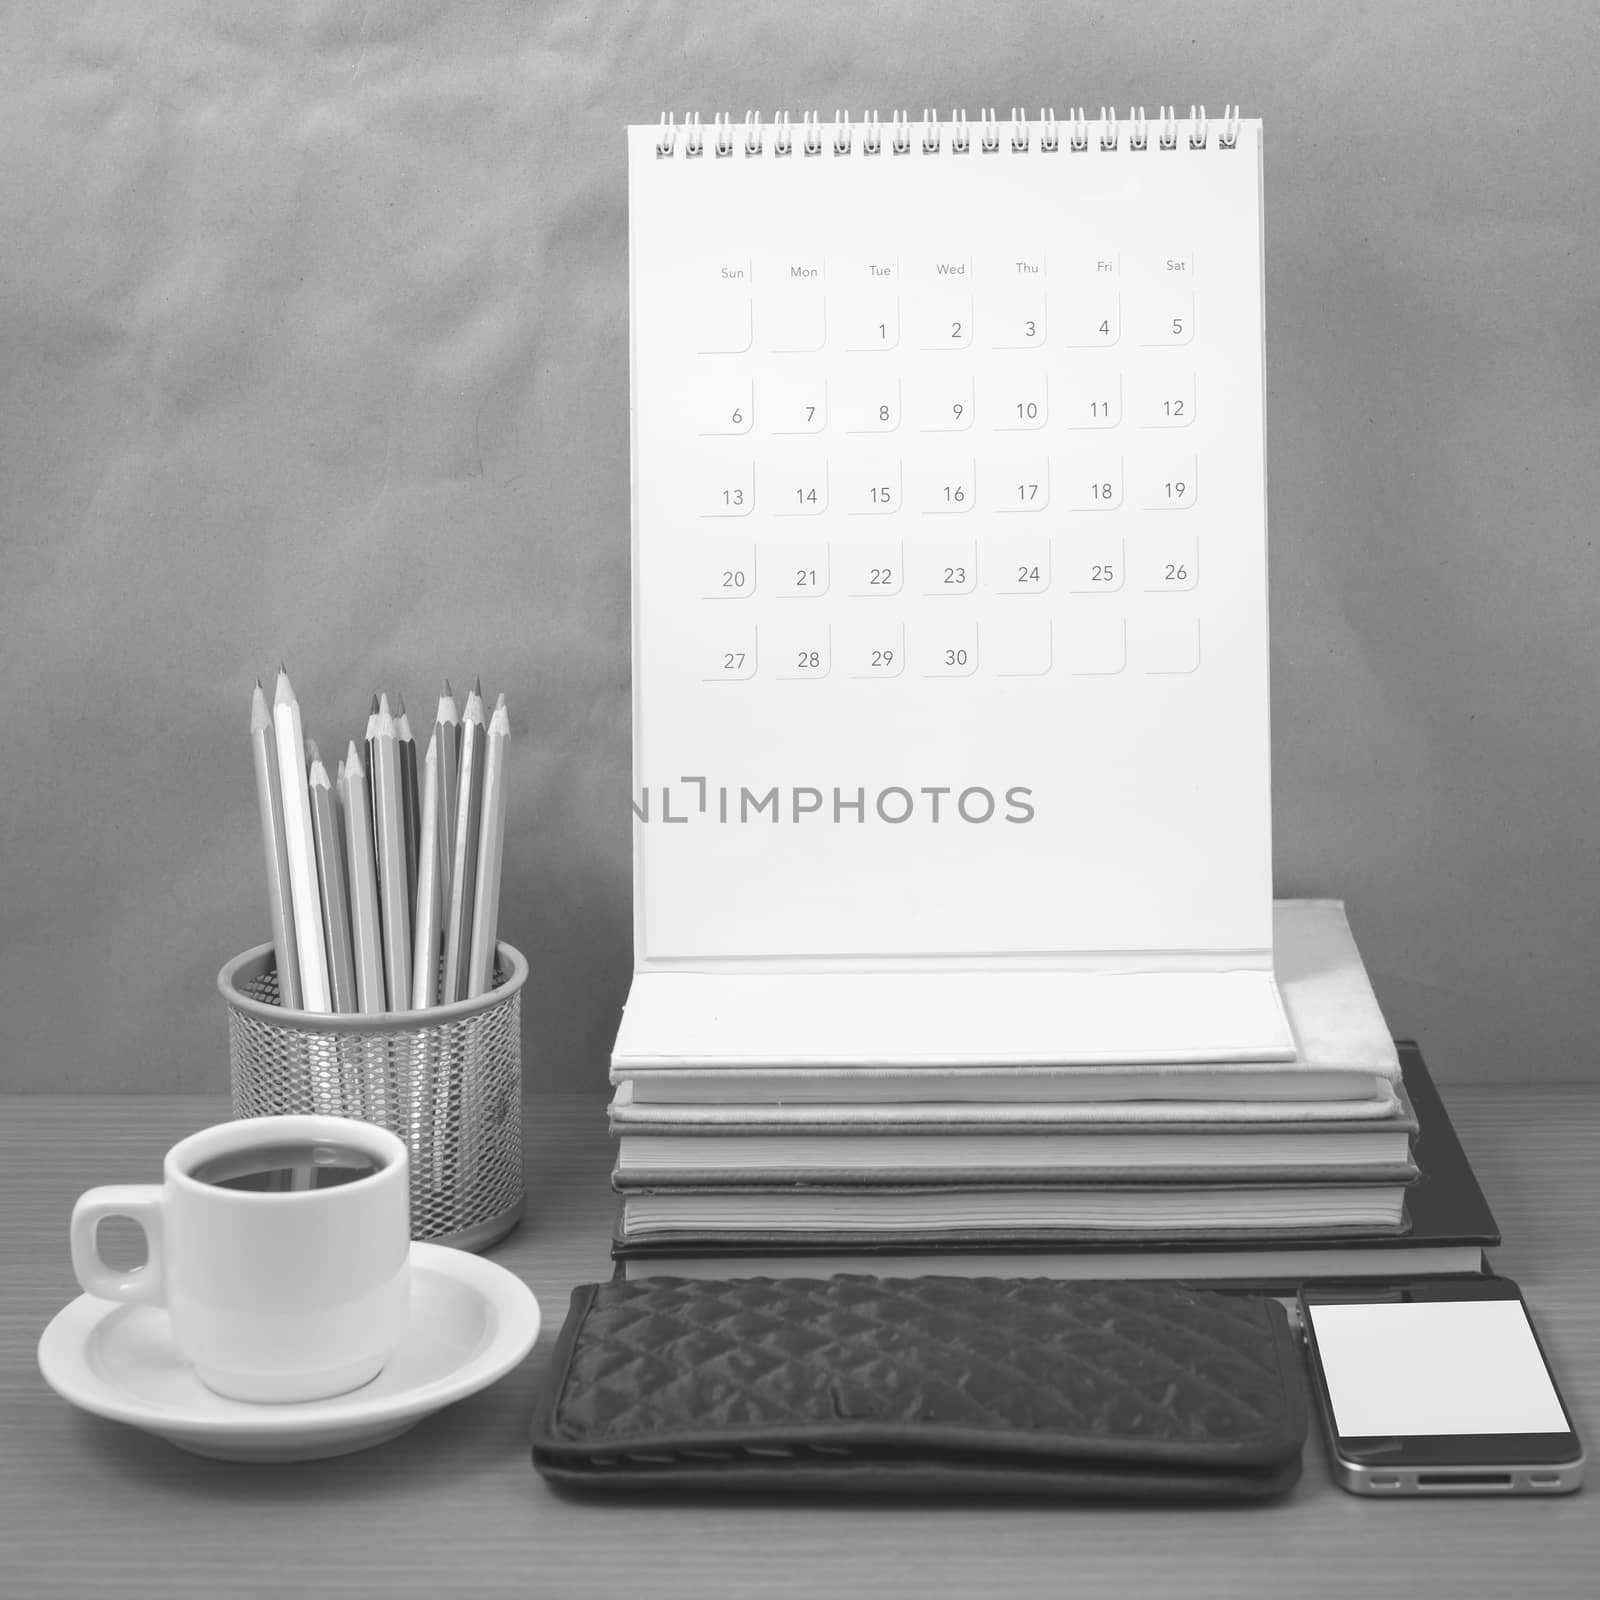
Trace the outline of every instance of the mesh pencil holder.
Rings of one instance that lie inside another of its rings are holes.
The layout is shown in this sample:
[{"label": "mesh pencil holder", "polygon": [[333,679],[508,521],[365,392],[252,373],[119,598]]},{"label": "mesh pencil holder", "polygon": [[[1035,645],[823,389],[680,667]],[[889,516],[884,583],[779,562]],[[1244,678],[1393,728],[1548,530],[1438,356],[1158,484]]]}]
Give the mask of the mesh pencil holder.
[{"label": "mesh pencil holder", "polygon": [[222,968],[217,983],[228,1008],[231,1081],[234,1116],[320,1113],[353,1117],[386,1127],[406,1141],[411,1163],[412,1238],[479,1251],[508,1233],[522,1216],[524,1201],[522,1158],[520,1012],[528,965],[517,949],[499,943],[492,988],[481,997],[425,1010],[378,1014],[318,1013],[281,1007],[274,950],[270,943],[239,954]]}]

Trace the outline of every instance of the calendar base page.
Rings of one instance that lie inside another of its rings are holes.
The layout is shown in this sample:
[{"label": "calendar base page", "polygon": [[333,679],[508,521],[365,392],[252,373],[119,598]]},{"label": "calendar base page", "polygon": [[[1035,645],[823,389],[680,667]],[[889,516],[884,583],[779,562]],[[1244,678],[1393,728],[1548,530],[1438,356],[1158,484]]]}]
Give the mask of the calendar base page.
[{"label": "calendar base page", "polygon": [[847,1066],[930,1068],[981,1065],[998,1069],[1102,1063],[1247,1062],[1293,1059],[1294,1038],[1271,973],[1257,971],[1117,973],[1042,971],[965,971],[958,976],[928,972],[638,973],[634,979],[612,1058],[613,1073],[624,1079],[636,1071],[731,1068],[806,1069]]},{"label": "calendar base page", "polygon": [[630,129],[631,338],[633,373],[636,952],[640,969],[972,966],[1137,971],[1196,967],[1266,972],[1265,998],[1240,1030],[1269,1054],[1285,1053],[1282,1014],[1270,992],[1271,907],[1259,124],[1243,123],[1236,148],[1127,149],[1067,149],[1013,148],[924,151],[819,149],[748,153],[738,130],[726,155],[656,155],[656,129]]}]

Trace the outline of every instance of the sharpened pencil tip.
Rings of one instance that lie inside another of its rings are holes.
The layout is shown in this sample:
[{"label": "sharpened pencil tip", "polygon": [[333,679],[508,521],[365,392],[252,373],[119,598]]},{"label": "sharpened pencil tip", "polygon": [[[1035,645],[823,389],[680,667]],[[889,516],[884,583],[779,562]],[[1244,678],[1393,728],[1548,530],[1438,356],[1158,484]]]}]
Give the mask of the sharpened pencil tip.
[{"label": "sharpened pencil tip", "polygon": [[251,720],[251,732],[255,733],[271,725],[271,716],[267,706],[264,688],[257,679],[253,694]]},{"label": "sharpened pencil tip", "polygon": [[323,762],[318,758],[312,760],[308,778],[308,786],[312,788],[326,789],[330,787],[328,776]]},{"label": "sharpened pencil tip", "polygon": [[350,740],[344,764],[346,774],[353,777],[363,776],[364,772],[355,740]]},{"label": "sharpened pencil tip", "polygon": [[387,692],[382,692],[379,697],[377,713],[380,717],[391,715],[391,710],[388,699]]},{"label": "sharpened pencil tip", "polygon": [[398,691],[395,698],[394,715],[398,718],[405,715],[406,711],[403,696]]},{"label": "sharpened pencil tip", "polygon": [[296,698],[285,668],[280,667],[275,689],[274,701],[277,706],[294,702]]},{"label": "sharpened pencil tip", "polygon": [[306,736],[305,741],[305,751],[308,765],[320,761],[320,753],[314,740]]},{"label": "sharpened pencil tip", "polygon": [[481,698],[482,693],[481,682],[481,678],[475,678],[473,693],[477,695]]},{"label": "sharpened pencil tip", "polygon": [[445,678],[441,697],[453,699],[453,691],[448,678]]},{"label": "sharpened pencil tip", "polygon": [[378,693],[374,692],[371,698],[370,710],[369,715],[376,715],[379,709],[380,702]]}]

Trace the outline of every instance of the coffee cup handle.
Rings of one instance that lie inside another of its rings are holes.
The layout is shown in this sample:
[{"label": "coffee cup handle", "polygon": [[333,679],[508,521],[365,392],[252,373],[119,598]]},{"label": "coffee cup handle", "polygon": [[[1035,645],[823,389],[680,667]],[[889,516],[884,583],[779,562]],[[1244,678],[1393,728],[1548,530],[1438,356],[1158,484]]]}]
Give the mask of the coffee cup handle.
[{"label": "coffee cup handle", "polygon": [[[164,1304],[165,1259],[162,1190],[160,1185],[122,1185],[100,1187],[85,1192],[75,1204],[71,1221],[71,1255],[76,1276],[83,1290],[96,1297],[133,1303]],[[140,1268],[125,1270],[111,1268],[99,1253],[97,1230],[102,1219],[125,1216],[139,1225],[147,1237],[147,1262]]]}]

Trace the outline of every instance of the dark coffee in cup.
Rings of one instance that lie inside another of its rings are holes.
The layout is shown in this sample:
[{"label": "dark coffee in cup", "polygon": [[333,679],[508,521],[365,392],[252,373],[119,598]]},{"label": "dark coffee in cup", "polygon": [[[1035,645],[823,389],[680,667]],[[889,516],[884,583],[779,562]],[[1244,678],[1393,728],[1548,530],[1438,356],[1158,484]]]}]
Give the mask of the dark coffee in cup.
[{"label": "dark coffee in cup", "polygon": [[233,1151],[201,1161],[192,1168],[189,1175],[198,1182],[230,1190],[259,1193],[293,1193],[327,1189],[355,1182],[381,1171],[385,1163],[367,1151],[334,1142],[293,1141],[268,1143]]}]

